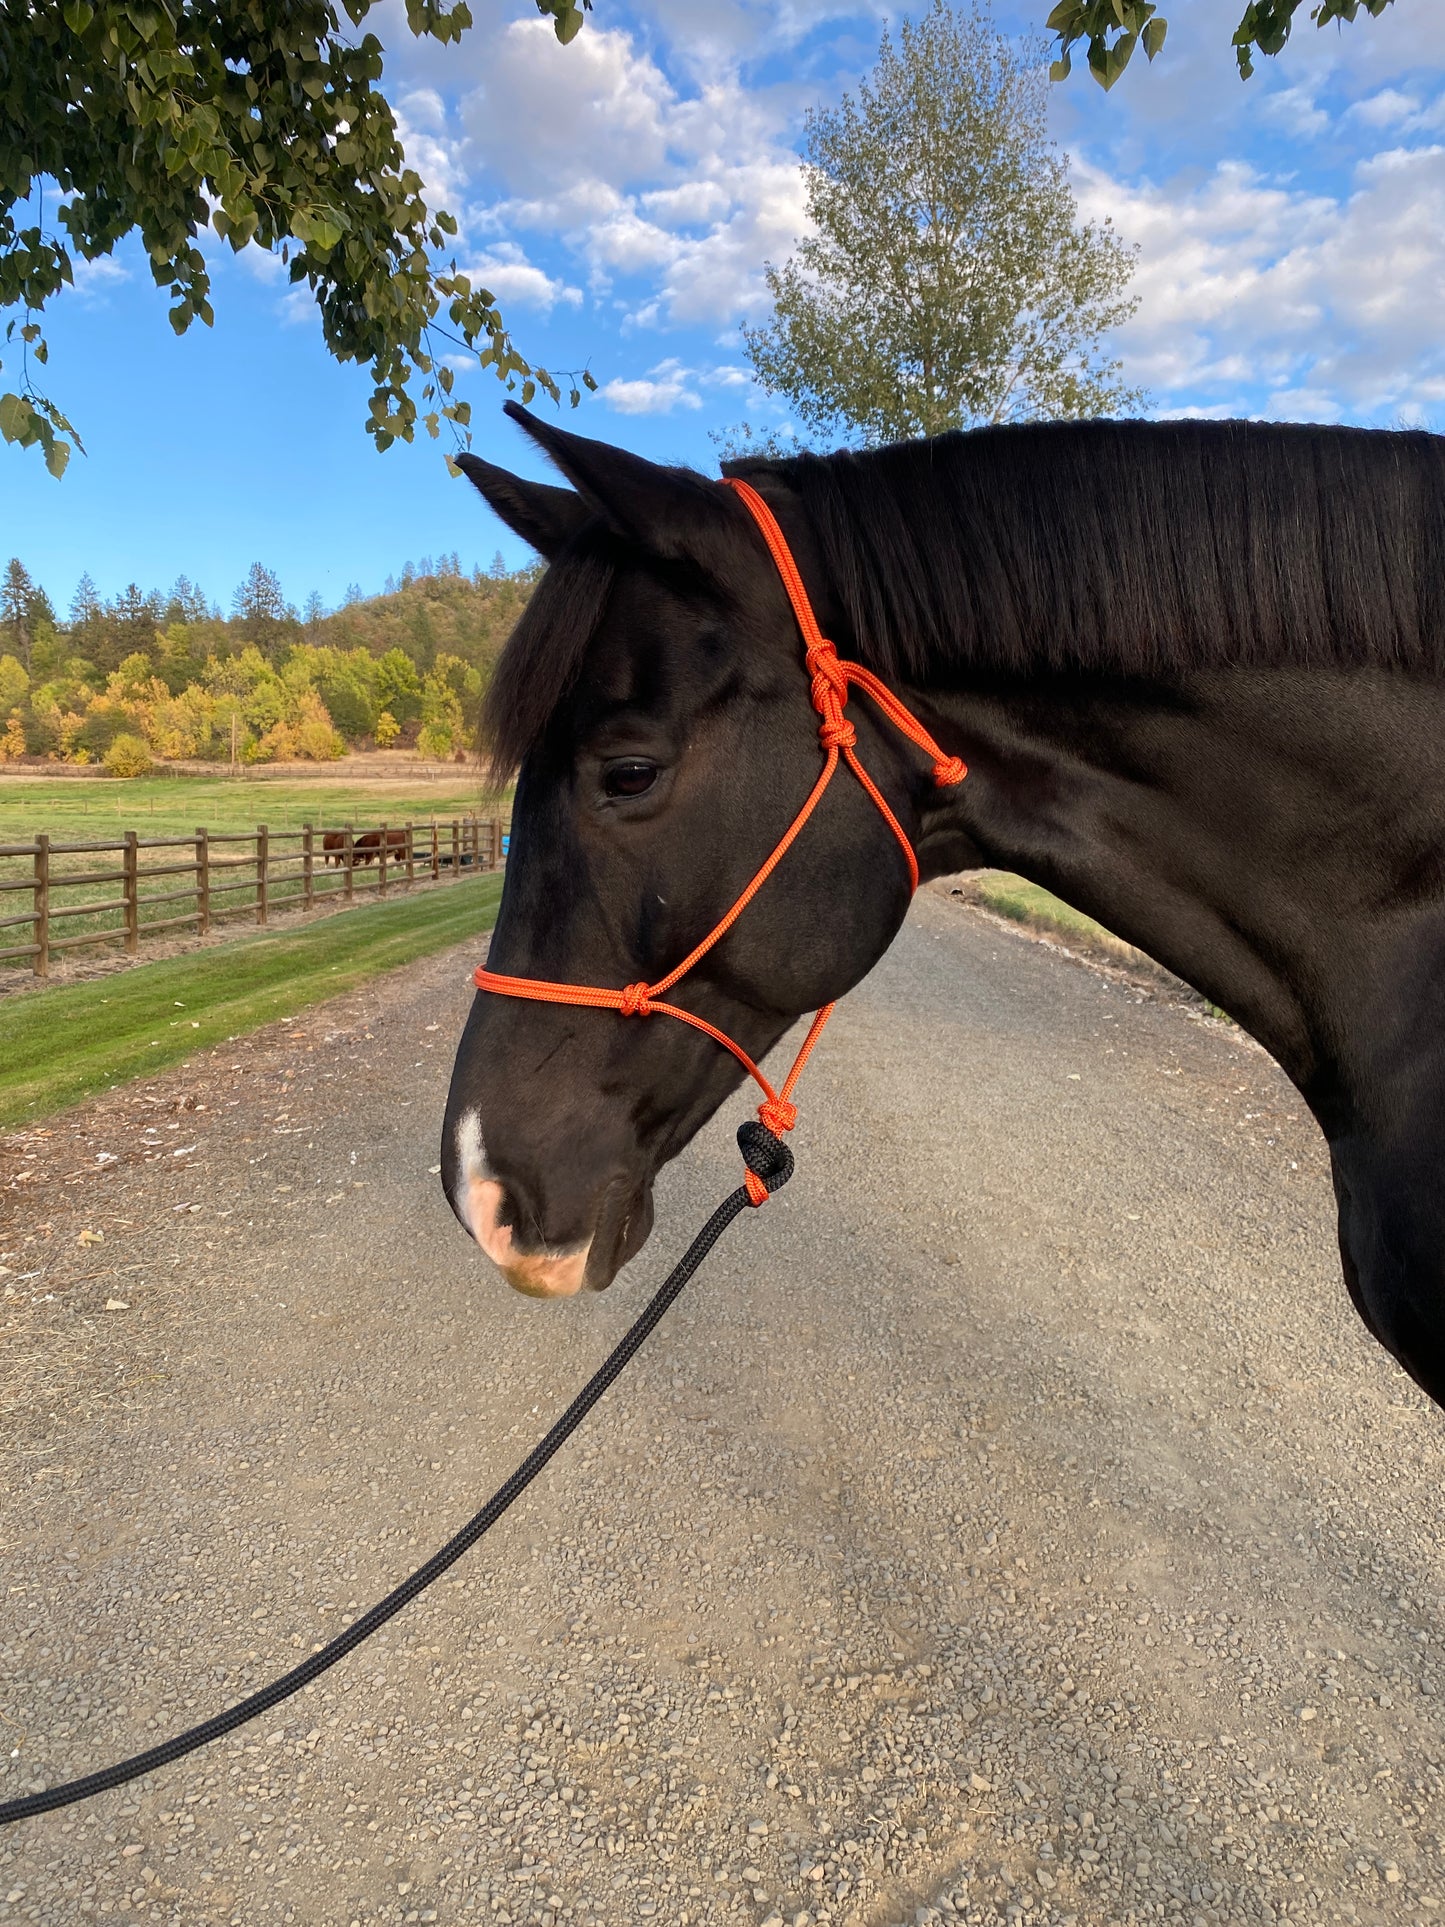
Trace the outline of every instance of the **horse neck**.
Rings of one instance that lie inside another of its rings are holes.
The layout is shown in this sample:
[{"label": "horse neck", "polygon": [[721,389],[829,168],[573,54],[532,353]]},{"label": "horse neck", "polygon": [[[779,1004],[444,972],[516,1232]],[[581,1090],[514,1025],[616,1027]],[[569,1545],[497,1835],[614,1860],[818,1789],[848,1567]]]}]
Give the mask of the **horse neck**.
[{"label": "horse neck", "polygon": [[[1279,1060],[1330,1132],[1368,1090],[1379,1091],[1381,1061],[1410,1047],[1422,995],[1436,998],[1445,930],[1445,762],[1431,746],[1445,740],[1445,684],[1389,671],[1217,670],[1157,679],[1043,671],[1000,678],[941,666],[919,688],[947,745],[971,764],[958,798],[928,813],[920,848],[926,875],[982,863],[1018,872],[1056,893],[1174,971],[1237,1018]],[[1439,1010],[1431,1033],[1445,1039]],[[1445,1042],[1438,1084],[1445,1091]]]}]

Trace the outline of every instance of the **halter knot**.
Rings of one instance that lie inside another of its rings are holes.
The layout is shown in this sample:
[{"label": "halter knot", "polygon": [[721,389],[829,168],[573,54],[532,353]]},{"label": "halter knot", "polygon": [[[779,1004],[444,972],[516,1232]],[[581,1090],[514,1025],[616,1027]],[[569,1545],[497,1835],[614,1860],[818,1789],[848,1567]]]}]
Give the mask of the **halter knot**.
[{"label": "halter knot", "polygon": [[853,747],[857,741],[857,735],[854,726],[845,716],[836,720],[825,720],[819,727],[819,737],[824,746],[830,748]]},{"label": "halter knot", "polygon": [[831,641],[821,638],[806,649],[805,665],[812,679],[812,699],[815,707],[825,716],[834,704],[840,711],[848,698],[848,683],[847,676]]},{"label": "halter knot", "polygon": [[785,1098],[777,1097],[766,1101],[758,1107],[759,1120],[778,1137],[791,1130],[796,1125],[798,1114],[797,1107]]},{"label": "halter knot", "polygon": [[648,994],[649,986],[644,982],[628,985],[622,989],[619,1010],[624,1016],[650,1015],[653,1007]]},{"label": "halter knot", "polygon": [[963,781],[967,774],[967,764],[960,758],[954,756],[941,759],[935,763],[933,773],[936,786],[945,787],[955,785]]}]

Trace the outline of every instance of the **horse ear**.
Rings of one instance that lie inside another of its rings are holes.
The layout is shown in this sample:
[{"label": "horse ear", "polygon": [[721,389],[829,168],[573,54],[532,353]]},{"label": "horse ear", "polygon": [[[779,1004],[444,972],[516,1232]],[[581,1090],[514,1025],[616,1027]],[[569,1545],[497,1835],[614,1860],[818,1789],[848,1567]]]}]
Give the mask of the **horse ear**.
[{"label": "horse ear", "polygon": [[613,530],[655,554],[668,556],[695,551],[699,532],[717,527],[720,507],[718,486],[691,469],[662,466],[609,444],[575,435],[540,419],[516,403],[508,401],[504,411],[541,447],[582,498]]},{"label": "horse ear", "polygon": [[468,453],[454,456],[455,464],[481,493],[491,508],[509,527],[549,562],[595,514],[583,497],[571,489],[526,480]]}]

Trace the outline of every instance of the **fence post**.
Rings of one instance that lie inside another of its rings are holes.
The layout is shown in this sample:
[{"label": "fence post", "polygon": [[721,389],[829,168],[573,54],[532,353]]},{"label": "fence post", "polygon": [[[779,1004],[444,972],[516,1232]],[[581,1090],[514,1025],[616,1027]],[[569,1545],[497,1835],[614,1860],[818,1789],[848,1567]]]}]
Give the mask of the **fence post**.
[{"label": "fence post", "polygon": [[268,871],[269,839],[267,825],[257,825],[256,840],[257,849],[256,866],[256,921],[259,926],[267,923],[268,902]]},{"label": "fence post", "polygon": [[302,846],[303,860],[303,908],[306,912],[312,909],[314,898],[313,880],[314,858],[314,835],[313,826],[308,822],[303,825],[303,842]]},{"label": "fence post", "polygon": [[197,885],[197,917],[199,934],[207,934],[210,926],[209,832],[206,827],[198,827],[195,834]]},{"label": "fence post", "polygon": [[387,892],[387,870],[389,834],[387,825],[384,821],[380,826],[379,870],[378,895],[385,896]]},{"label": "fence post", "polygon": [[409,886],[414,883],[414,826],[409,820],[405,827],[405,851],[406,880]]},{"label": "fence post", "polygon": [[431,875],[434,882],[439,881],[439,839],[438,826],[434,815],[431,822]]},{"label": "fence post", "polygon": [[491,867],[496,870],[502,866],[503,854],[503,824],[501,818],[493,818],[491,826],[491,854],[492,858]]},{"label": "fence post", "polygon": [[354,896],[354,849],[353,826],[349,823],[345,826],[343,851],[344,865],[344,876],[343,891],[344,901],[350,903]]},{"label": "fence post", "polygon": [[42,833],[36,836],[34,862],[34,941],[36,948],[33,963],[34,975],[41,977],[49,976],[49,885],[50,839],[48,834]]},{"label": "fence post", "polygon": [[460,870],[459,830],[458,820],[453,818],[450,825],[451,835],[451,862],[454,881]]},{"label": "fence post", "polygon": [[139,927],[138,906],[138,833],[130,829],[124,833],[124,846],[122,880],[123,888],[124,946],[127,955],[136,955],[138,948]]}]

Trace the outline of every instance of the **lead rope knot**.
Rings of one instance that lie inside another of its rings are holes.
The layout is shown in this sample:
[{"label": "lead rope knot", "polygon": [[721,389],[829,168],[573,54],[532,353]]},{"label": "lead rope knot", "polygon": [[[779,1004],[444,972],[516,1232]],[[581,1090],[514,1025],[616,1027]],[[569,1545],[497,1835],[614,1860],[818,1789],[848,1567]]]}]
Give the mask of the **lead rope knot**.
[{"label": "lead rope knot", "polygon": [[967,774],[967,765],[961,758],[950,756],[941,759],[935,763],[933,773],[935,785],[939,787],[953,786],[963,781]]},{"label": "lead rope knot", "polygon": [[648,994],[649,986],[645,982],[628,985],[620,993],[619,1011],[625,1016],[646,1015],[651,1014],[653,1007]]}]

